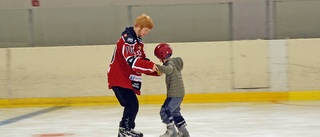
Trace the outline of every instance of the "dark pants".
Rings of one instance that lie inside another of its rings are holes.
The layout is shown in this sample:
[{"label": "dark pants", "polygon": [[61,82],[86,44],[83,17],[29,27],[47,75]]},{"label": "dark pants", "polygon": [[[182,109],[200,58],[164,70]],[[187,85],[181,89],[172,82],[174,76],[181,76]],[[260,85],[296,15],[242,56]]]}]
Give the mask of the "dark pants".
[{"label": "dark pants", "polygon": [[127,129],[127,130],[136,128],[135,127],[135,119],[139,109],[139,103],[136,95],[132,89],[130,89],[119,87],[112,87],[112,89],[114,92],[119,102],[124,108],[122,119],[119,124],[119,127],[122,127]]}]

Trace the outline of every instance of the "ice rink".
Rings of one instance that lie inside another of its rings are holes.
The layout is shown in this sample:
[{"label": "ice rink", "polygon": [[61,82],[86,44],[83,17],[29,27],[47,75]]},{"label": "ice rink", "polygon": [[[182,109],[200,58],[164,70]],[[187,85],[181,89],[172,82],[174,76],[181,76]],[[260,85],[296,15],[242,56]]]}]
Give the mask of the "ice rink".
[{"label": "ice rink", "polygon": [[[296,101],[292,102],[274,101],[268,102],[245,102],[223,103],[183,103],[181,112],[187,121],[187,127],[192,137],[320,137],[320,101]],[[70,107],[61,107],[17,108],[0,108],[0,137],[117,137],[118,123],[122,114],[122,108],[118,105],[111,105],[109,106],[92,106]],[[139,112],[136,121],[136,130],[143,132],[145,137],[157,137],[165,132],[166,128],[161,122],[159,114],[161,104],[141,104]]]}]

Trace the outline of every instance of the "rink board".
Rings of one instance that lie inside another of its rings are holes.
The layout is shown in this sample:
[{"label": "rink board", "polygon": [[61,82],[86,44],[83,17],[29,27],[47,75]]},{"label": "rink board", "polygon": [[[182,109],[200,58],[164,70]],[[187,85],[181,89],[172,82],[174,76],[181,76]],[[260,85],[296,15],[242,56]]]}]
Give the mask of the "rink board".
[{"label": "rink board", "polygon": [[[320,100],[320,91],[292,91],[290,92],[237,92],[223,93],[201,94],[186,94],[184,101],[186,103],[198,103],[219,102],[244,102],[267,101],[271,101],[280,100],[284,101],[297,100]],[[0,99],[0,108],[23,107],[27,107],[50,106],[86,106],[103,105],[118,104],[117,99],[113,96],[90,96],[86,97],[78,97],[56,98],[20,98],[4,99]],[[140,104],[162,104],[165,98],[165,94],[162,95],[146,95],[138,96]]]}]

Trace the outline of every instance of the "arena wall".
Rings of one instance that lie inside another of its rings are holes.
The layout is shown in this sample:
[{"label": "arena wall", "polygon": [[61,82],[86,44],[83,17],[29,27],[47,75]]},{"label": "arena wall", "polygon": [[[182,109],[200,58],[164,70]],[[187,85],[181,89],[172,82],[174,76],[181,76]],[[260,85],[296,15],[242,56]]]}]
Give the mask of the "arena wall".
[{"label": "arena wall", "polygon": [[173,0],[163,0],[159,1],[141,0],[67,0],[36,0],[41,4],[38,6],[32,6],[32,0],[0,0],[0,48],[25,47],[50,47],[55,46],[106,45],[115,43],[125,27],[133,24],[135,18],[143,13],[150,15],[155,24],[151,34],[143,40],[148,43],[169,42],[173,43],[190,42],[203,42],[265,39],[266,40],[281,39],[320,38],[319,24],[320,20],[320,0]]},{"label": "arena wall", "polygon": [[[210,42],[170,43],[173,48],[174,52],[173,56],[179,56],[183,58],[185,63],[183,71],[183,76],[185,84],[186,92],[185,102],[210,102],[233,101],[259,101],[282,100],[309,100],[320,99],[320,53],[318,55],[320,39],[285,39],[281,40],[253,40]],[[84,46],[44,47],[14,48],[0,48],[0,107],[42,106],[63,105],[88,105],[111,104],[117,103],[113,93],[107,86],[106,74],[111,57],[114,49],[114,45],[90,45]],[[161,103],[165,96],[165,89],[164,76],[156,77],[143,75],[144,80],[142,90],[142,94],[139,98],[141,103]],[[153,50],[157,43],[147,43],[145,47],[146,54],[153,62],[160,63],[153,55]]]}]

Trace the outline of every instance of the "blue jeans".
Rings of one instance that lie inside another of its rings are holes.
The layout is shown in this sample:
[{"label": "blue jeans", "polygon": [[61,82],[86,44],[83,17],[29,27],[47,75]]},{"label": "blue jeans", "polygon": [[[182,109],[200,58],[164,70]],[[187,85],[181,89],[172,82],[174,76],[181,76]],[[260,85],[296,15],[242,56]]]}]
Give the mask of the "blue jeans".
[{"label": "blue jeans", "polygon": [[163,123],[168,124],[172,122],[176,123],[175,124],[178,128],[185,124],[186,123],[183,117],[180,112],[181,108],[180,106],[183,100],[183,97],[167,97],[162,106],[160,112],[160,116],[162,120]]}]

